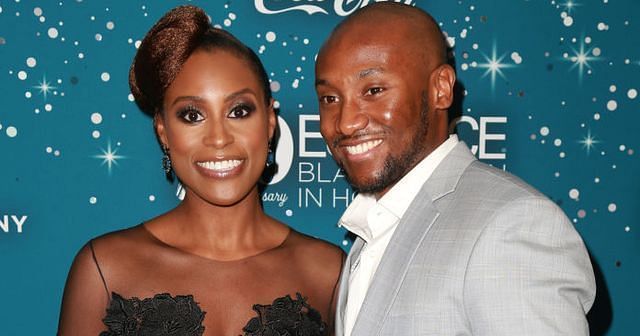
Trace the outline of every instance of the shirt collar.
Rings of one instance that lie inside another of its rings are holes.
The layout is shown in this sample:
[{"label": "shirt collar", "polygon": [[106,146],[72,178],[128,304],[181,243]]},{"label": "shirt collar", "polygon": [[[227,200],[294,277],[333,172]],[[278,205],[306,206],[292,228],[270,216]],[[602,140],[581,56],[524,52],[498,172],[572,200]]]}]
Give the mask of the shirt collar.
[{"label": "shirt collar", "polygon": [[[398,219],[402,218],[412,201],[436,168],[459,141],[457,136],[454,134],[422,160],[393,186],[380,200],[376,201],[375,196],[371,194],[358,194],[342,216],[339,221],[339,225],[344,227],[351,232],[368,241],[376,236],[370,224],[368,220],[368,216],[371,210],[375,207],[381,207]],[[386,228],[376,228],[374,231],[384,231]]]},{"label": "shirt collar", "polygon": [[344,226],[346,229],[362,238],[366,241],[369,241],[373,235],[371,229],[368,224],[368,216],[369,210],[375,206],[377,202],[375,198],[372,194],[365,194],[359,193],[347,208],[339,221],[339,226]]}]

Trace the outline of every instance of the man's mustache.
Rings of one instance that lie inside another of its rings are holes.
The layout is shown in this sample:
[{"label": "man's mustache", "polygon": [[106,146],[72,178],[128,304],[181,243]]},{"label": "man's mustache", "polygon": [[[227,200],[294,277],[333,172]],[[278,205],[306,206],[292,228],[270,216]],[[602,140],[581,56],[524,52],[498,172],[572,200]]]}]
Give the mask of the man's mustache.
[{"label": "man's mustache", "polygon": [[389,132],[385,130],[361,130],[363,131],[358,131],[353,134],[349,135],[339,135],[333,140],[331,144],[332,148],[338,148],[339,144],[345,141],[357,141],[364,138],[368,138],[378,136],[386,136]]}]

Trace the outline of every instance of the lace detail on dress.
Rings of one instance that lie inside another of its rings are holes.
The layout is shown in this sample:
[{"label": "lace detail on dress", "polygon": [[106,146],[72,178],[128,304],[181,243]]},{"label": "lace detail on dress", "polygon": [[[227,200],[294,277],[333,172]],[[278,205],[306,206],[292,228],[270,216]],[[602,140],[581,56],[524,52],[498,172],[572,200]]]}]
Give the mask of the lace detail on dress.
[{"label": "lace detail on dress", "polygon": [[292,299],[289,295],[275,299],[271,305],[265,305],[255,304],[252,309],[257,312],[258,316],[251,319],[243,329],[244,336],[325,336],[328,334],[327,325],[322,320],[320,313],[307,304],[306,299],[296,292],[297,299]]},{"label": "lace detail on dress", "polygon": [[[152,298],[139,299],[135,297],[127,300],[113,291],[106,317],[102,320],[109,330],[101,332],[100,336],[202,336],[205,330],[203,323],[205,313],[199,308],[192,295],[172,297],[169,293],[157,294]],[[292,299],[289,295],[274,300],[272,304],[266,305],[254,304],[253,309],[258,315],[249,321],[243,329],[244,336],[324,336],[328,335],[327,324],[323,322],[320,313],[309,305],[301,294],[296,293],[296,299]]]},{"label": "lace detail on dress", "polygon": [[116,293],[112,293],[112,298],[103,322],[109,329],[103,332],[99,336],[134,336],[162,336],[166,335],[179,336],[201,336],[204,332],[203,320],[205,314],[196,303],[192,295],[172,297],[169,293],[157,294],[152,298],[141,300],[137,298],[125,299]]}]

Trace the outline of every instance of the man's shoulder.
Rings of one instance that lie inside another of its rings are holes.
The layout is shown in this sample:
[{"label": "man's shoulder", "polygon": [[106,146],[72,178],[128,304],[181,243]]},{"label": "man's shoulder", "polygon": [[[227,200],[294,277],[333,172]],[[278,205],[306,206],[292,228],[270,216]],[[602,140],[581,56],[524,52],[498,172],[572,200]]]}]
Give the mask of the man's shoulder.
[{"label": "man's shoulder", "polygon": [[480,161],[475,161],[469,165],[462,175],[459,182],[458,190],[468,193],[476,193],[488,197],[500,197],[506,200],[513,200],[525,198],[548,198],[538,190],[517,176],[508,172],[489,165]]},{"label": "man's shoulder", "polygon": [[[436,202],[436,206],[443,216],[443,222],[449,230],[455,226],[462,228],[476,239],[469,237],[468,241],[475,241],[483,231],[491,230],[515,232],[536,232],[542,235],[552,236],[558,232],[566,232],[575,230],[561,208],[548,197],[515,175],[488,165],[479,161],[474,161],[462,173],[454,191]],[[502,237],[502,234],[487,235],[493,237]]]}]

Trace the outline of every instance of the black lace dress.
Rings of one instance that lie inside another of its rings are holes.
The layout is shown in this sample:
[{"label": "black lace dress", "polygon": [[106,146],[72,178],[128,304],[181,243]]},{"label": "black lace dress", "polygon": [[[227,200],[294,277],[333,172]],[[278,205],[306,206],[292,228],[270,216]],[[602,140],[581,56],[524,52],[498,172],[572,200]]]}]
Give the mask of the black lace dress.
[{"label": "black lace dress", "polygon": [[[112,293],[112,299],[107,311],[107,316],[102,320],[108,329],[99,336],[122,336],[126,335],[147,336],[162,336],[166,335],[185,336],[202,336],[205,329],[203,323],[205,312],[201,310],[191,295],[173,297],[166,293],[156,295],[152,298],[141,300],[137,298],[125,299],[116,293]],[[268,305],[255,304],[252,309],[258,314],[250,320],[243,329],[243,336],[324,336],[328,334],[327,325],[323,322],[319,312],[308,305],[304,297],[297,293],[294,300],[289,295],[275,299],[273,303]]]}]

